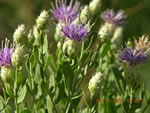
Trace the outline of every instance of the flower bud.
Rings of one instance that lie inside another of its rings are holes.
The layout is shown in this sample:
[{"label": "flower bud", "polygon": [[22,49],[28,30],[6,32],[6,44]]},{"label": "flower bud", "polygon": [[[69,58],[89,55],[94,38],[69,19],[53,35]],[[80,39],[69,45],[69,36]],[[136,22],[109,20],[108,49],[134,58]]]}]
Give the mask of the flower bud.
[{"label": "flower bud", "polygon": [[68,40],[64,42],[63,47],[63,53],[68,57],[72,58],[76,58],[77,54],[78,55],[80,48],[79,50],[80,46],[80,42],[75,41],[71,40]]},{"label": "flower bud", "polygon": [[10,67],[3,66],[2,68],[1,66],[1,78],[4,82],[8,82],[10,79]]},{"label": "flower bud", "polygon": [[89,5],[89,8],[92,14],[93,15],[97,14],[97,12],[98,14],[101,8],[101,0],[92,0]]},{"label": "flower bud", "polygon": [[17,46],[11,58],[13,66],[17,67],[22,65],[24,56],[24,47],[22,46]]},{"label": "flower bud", "polygon": [[105,23],[100,29],[98,33],[98,36],[101,41],[111,40],[112,37],[114,33],[115,29],[114,28],[111,24]]},{"label": "flower bud", "polygon": [[34,37],[33,32],[34,31],[30,30],[28,36],[28,44],[31,45],[32,45],[34,41]]},{"label": "flower bud", "polygon": [[60,42],[63,42],[65,38],[62,34],[61,36],[61,27],[63,26],[65,25],[63,25],[59,23],[58,23],[56,27],[55,33],[55,37],[54,35],[56,42],[62,41]]},{"label": "flower bud", "polygon": [[83,21],[88,21],[91,17],[91,13],[89,7],[86,5],[82,10],[80,14],[80,18],[76,18],[74,22],[72,23],[77,24],[78,24],[82,22],[83,23],[85,22]]},{"label": "flower bud", "polygon": [[36,26],[34,26],[33,29],[33,34],[35,38],[34,45],[39,45],[40,43],[40,35],[39,31],[38,31]]},{"label": "flower bud", "polygon": [[25,26],[22,24],[21,26],[20,24],[14,33],[13,38],[16,45],[22,43],[20,44],[25,44],[26,40],[27,42],[26,37]]},{"label": "flower bud", "polygon": [[101,83],[102,85],[103,80],[103,76],[101,72],[97,72],[91,79],[89,82],[89,87],[88,85],[89,90],[91,93],[91,95],[93,95],[99,90]]},{"label": "flower bud", "polygon": [[43,10],[40,15],[37,19],[36,22],[37,28],[42,30],[46,29],[47,24],[48,26],[49,13],[48,11]]}]

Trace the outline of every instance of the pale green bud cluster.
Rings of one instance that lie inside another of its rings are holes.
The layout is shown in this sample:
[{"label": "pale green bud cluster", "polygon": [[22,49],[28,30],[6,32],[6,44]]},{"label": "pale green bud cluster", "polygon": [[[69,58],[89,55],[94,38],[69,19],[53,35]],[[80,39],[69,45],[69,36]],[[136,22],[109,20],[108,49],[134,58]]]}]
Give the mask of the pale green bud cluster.
[{"label": "pale green bud cluster", "polygon": [[25,27],[22,23],[21,26],[20,24],[14,33],[13,38],[13,39],[16,45],[19,44],[25,44],[26,40],[27,41],[26,37],[27,38],[26,34]]},{"label": "pale green bud cluster", "polygon": [[40,43],[40,34],[36,26],[34,26],[33,29],[33,34],[35,38],[34,45],[39,45]]},{"label": "pale green bud cluster", "polygon": [[93,15],[94,15],[100,12],[101,7],[102,3],[101,5],[101,0],[92,0],[89,5],[89,8],[92,14]]},{"label": "pale green bud cluster", "polygon": [[34,37],[33,32],[31,29],[28,34],[28,44],[31,45],[32,45],[34,41]]},{"label": "pale green bud cluster", "polygon": [[25,51],[23,46],[17,46],[14,52],[13,53],[12,57],[11,58],[13,66],[17,67],[22,65],[24,57]]},{"label": "pale green bud cluster", "polygon": [[8,67],[2,66],[1,69],[1,79],[5,82],[9,82],[10,76],[10,67]]},{"label": "pale green bud cluster", "polygon": [[75,41],[71,40],[66,40],[63,45],[63,52],[67,57],[74,58],[78,55],[80,48],[79,50],[80,46],[80,42]]},{"label": "pale green bud cluster", "polygon": [[113,36],[115,30],[113,26],[111,24],[105,23],[100,29],[98,33],[98,37],[101,41],[110,40],[111,40],[111,39]]},{"label": "pale green bud cluster", "polygon": [[91,12],[88,5],[84,6],[85,7],[81,10],[80,17],[80,18],[75,19],[73,23],[76,24],[78,24],[82,22],[83,24],[86,20],[87,22],[91,17]]},{"label": "pale green bud cluster", "polygon": [[60,42],[59,41],[63,42],[65,38],[62,34],[61,36],[61,27],[65,24],[61,24],[59,22],[56,26],[56,29],[54,37],[55,37],[56,42]]},{"label": "pale green bud cluster", "polygon": [[101,72],[97,72],[91,79],[89,82],[89,84],[88,88],[91,93],[91,95],[94,95],[99,89],[103,81],[103,74]]},{"label": "pale green bud cluster", "polygon": [[49,12],[44,10],[43,10],[40,15],[37,19],[36,22],[37,28],[42,30],[46,29],[46,27],[48,24],[49,16]]}]

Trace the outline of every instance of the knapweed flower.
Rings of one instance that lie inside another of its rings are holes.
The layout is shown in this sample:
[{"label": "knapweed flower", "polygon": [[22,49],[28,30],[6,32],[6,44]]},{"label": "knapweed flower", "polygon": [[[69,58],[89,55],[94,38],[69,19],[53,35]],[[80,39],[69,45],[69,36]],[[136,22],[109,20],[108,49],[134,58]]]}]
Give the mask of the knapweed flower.
[{"label": "knapweed flower", "polygon": [[12,66],[11,57],[13,53],[13,46],[11,45],[9,49],[9,40],[6,39],[5,42],[4,48],[3,45],[3,41],[2,43],[2,47],[0,51],[0,67],[4,67],[3,66],[7,67]]},{"label": "knapweed flower", "polygon": [[131,66],[136,66],[138,64],[142,64],[147,62],[148,58],[146,53],[141,51],[143,50],[142,49],[138,49],[134,50],[131,48],[125,48],[122,53],[121,53],[119,57],[121,62],[125,62],[129,64]]},{"label": "knapweed flower", "polygon": [[5,45],[3,47],[3,41],[2,43],[2,47],[0,51],[0,62],[1,72],[1,76],[2,80],[8,82],[10,77],[9,74],[10,76],[10,69],[12,65],[11,58],[11,57],[13,54],[13,46],[11,45],[9,49],[9,40],[6,39],[5,41]]},{"label": "knapweed flower", "polygon": [[102,21],[103,19],[105,22],[110,24],[114,26],[124,26],[126,22],[125,20],[127,16],[124,14],[124,11],[119,11],[119,12],[115,14],[113,10],[109,10],[109,9],[105,11],[101,14]]},{"label": "knapweed flower", "polygon": [[91,93],[92,96],[97,92],[101,85],[103,81],[103,74],[101,72],[97,72],[91,79],[89,82],[89,84],[88,88]]},{"label": "knapweed flower", "polygon": [[82,24],[78,25],[70,24],[69,24],[65,25],[65,26],[61,28],[61,33],[66,37],[71,40],[78,41],[80,41],[87,37],[89,34],[88,29],[87,28],[88,24],[84,26]]},{"label": "knapweed flower", "polygon": [[60,1],[56,0],[56,7],[54,7],[53,3],[52,6],[52,10],[51,11],[53,14],[54,19],[55,19],[61,22],[61,23],[72,22],[75,18],[76,20],[76,18],[78,15],[80,5],[79,2],[75,2],[74,6],[73,4],[73,0],[71,0],[69,5],[67,7],[67,1],[65,0],[58,0]]},{"label": "knapweed flower", "polygon": [[78,25],[70,24],[68,24],[66,25],[63,27],[62,27],[61,31],[63,35],[64,36],[68,39],[64,42],[63,47],[63,52],[64,52],[66,56],[68,56],[72,58],[74,58],[81,53],[79,53],[80,51],[80,49],[81,43],[79,43],[89,35],[89,32],[87,28],[87,25],[83,26],[82,24]]},{"label": "knapweed flower", "polygon": [[150,48],[150,44],[149,37],[146,35],[141,36],[143,37],[139,37],[139,41],[135,38],[134,37],[135,48],[137,49],[142,48],[142,50],[140,51],[145,52]]},{"label": "knapweed flower", "polygon": [[113,37],[116,27],[120,26],[124,26],[126,22],[125,23],[126,16],[123,11],[119,11],[116,15],[113,11],[114,10],[109,10],[108,8],[108,10],[102,13],[101,16],[102,20],[106,21],[105,22],[105,23],[100,29],[98,33],[98,35],[101,40],[102,41],[109,40]]}]

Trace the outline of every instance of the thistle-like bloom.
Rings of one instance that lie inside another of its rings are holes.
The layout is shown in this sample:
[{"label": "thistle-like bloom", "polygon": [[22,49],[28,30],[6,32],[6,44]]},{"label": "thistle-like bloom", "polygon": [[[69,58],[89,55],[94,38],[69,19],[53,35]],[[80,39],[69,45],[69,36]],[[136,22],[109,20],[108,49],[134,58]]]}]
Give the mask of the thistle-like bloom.
[{"label": "thistle-like bloom", "polygon": [[0,67],[4,67],[3,66],[7,67],[12,66],[11,57],[13,53],[13,48],[11,45],[9,49],[9,40],[6,39],[5,42],[4,48],[3,45],[3,41],[2,43],[2,47],[0,51]]},{"label": "thistle-like bloom", "polygon": [[149,38],[147,35],[143,35],[143,36],[139,38],[139,42],[135,37],[134,41],[136,49],[142,48],[142,52],[146,52],[150,47],[150,43]]},{"label": "thistle-like bloom", "polygon": [[113,10],[109,10],[109,9],[105,11],[101,14],[102,21],[103,20],[108,23],[114,26],[124,26],[126,22],[125,20],[127,16],[124,14],[124,11],[119,11],[119,12],[115,14]]},{"label": "thistle-like bloom", "polygon": [[62,26],[61,32],[63,35],[71,40],[78,41],[80,41],[87,37],[89,34],[87,27],[88,24],[84,26],[82,24],[78,25],[70,24],[65,25],[63,28]]},{"label": "thistle-like bloom", "polygon": [[76,18],[78,15],[79,8],[80,6],[79,2],[75,2],[74,6],[73,4],[73,0],[71,0],[69,5],[67,7],[67,0],[58,0],[60,1],[56,0],[56,7],[54,7],[53,3],[52,6],[52,10],[51,11],[53,14],[54,19],[55,19],[63,23],[70,22],[72,22],[75,18],[76,20]]},{"label": "thistle-like bloom", "polygon": [[121,61],[121,62],[125,62],[129,63],[130,66],[136,66],[138,64],[146,63],[146,62],[148,59],[147,54],[142,52],[142,49],[136,49],[135,51],[131,48],[125,48],[123,52],[121,53],[119,57]]}]

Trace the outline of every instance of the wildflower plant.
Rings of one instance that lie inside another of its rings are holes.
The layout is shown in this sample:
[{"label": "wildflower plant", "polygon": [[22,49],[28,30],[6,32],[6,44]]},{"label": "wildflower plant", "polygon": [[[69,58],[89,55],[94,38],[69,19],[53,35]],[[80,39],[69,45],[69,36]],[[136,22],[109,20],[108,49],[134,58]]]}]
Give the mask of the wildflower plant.
[{"label": "wildflower plant", "polygon": [[[144,82],[139,80],[140,74],[138,70],[141,66],[146,65],[149,59],[149,49],[150,45],[149,38],[146,34],[130,42],[132,46],[128,46],[123,49],[117,48],[117,44],[112,41],[113,37],[119,40],[123,33],[123,28],[124,30],[128,19],[124,12],[122,10],[115,13],[113,9],[105,11],[101,13],[103,4],[102,4],[101,0],[93,0],[88,4],[87,4],[80,9],[80,2],[71,0],[68,5],[67,0],[56,0],[56,3],[52,5],[51,12],[44,9],[37,18],[33,27],[29,29],[22,24],[15,30],[12,41],[14,44],[10,45],[10,41],[6,39],[5,42],[2,42],[2,47],[0,51],[0,76],[3,87],[3,95],[0,96],[0,112],[5,113],[119,113],[135,113],[139,110],[139,113],[144,113],[150,103],[146,94],[145,86]],[[51,28],[48,20],[52,18],[57,20],[56,31],[53,36],[59,40],[56,40],[57,46],[56,52],[52,52],[53,48],[52,42],[49,42],[49,38],[54,38],[49,36],[48,33]],[[93,18],[101,16],[98,20]],[[118,33],[117,28],[121,28]],[[117,30],[117,35],[114,35]]]}]

